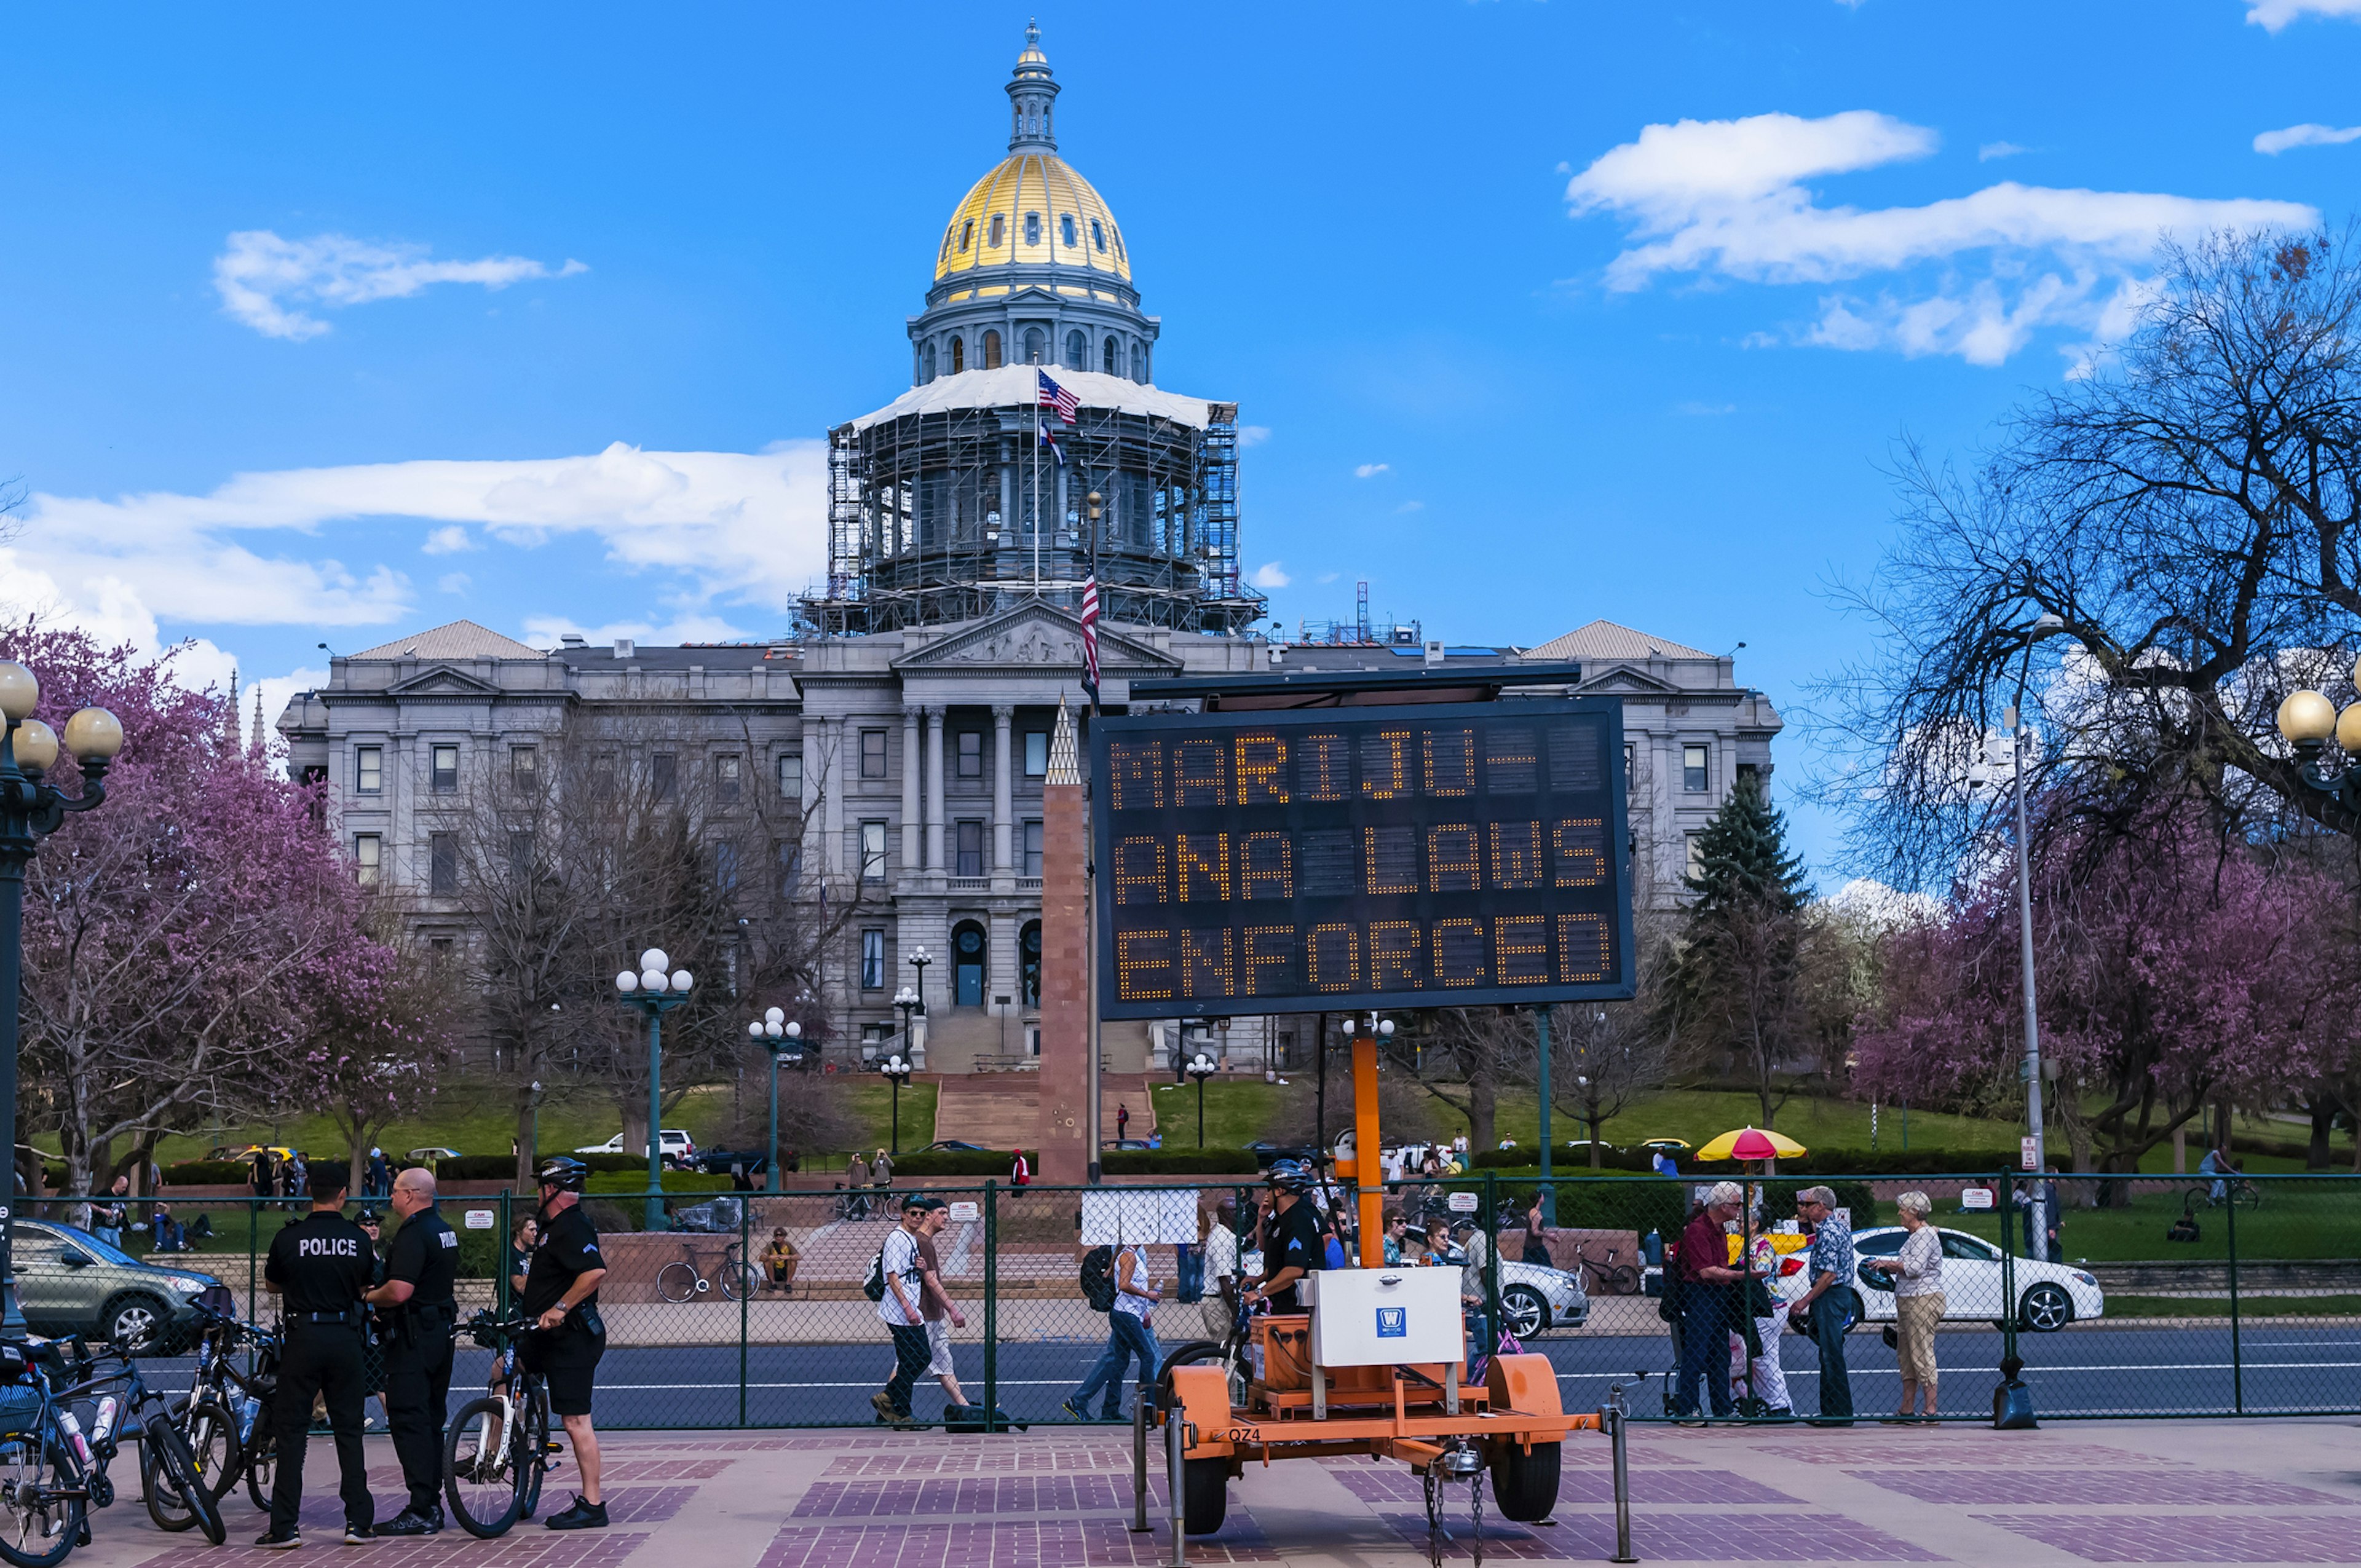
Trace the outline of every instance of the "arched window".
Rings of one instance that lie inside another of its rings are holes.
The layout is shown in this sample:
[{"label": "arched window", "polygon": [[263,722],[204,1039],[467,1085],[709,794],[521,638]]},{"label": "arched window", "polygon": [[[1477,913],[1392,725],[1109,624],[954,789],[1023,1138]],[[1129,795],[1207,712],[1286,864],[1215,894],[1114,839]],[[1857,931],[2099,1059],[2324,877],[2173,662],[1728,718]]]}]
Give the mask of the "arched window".
[{"label": "arched window", "polygon": [[950,339],[950,369],[953,374],[962,373],[965,369],[964,361],[964,345],[961,337],[955,335]]},{"label": "arched window", "polygon": [[1026,923],[1020,929],[1018,945],[1021,1006],[1037,1009],[1040,1003],[1042,943],[1041,923],[1037,920]]},{"label": "arched window", "polygon": [[1091,231],[1095,249],[1104,254],[1107,248],[1104,231],[1100,220],[1093,218],[1091,223]]},{"label": "arched window", "polygon": [[1103,373],[1112,376],[1120,374],[1118,340],[1111,336],[1104,340],[1103,351]]},{"label": "arched window", "polygon": [[929,341],[922,348],[922,381],[929,382],[937,377],[938,351],[935,344]]},{"label": "arched window", "polygon": [[939,255],[939,262],[947,261],[950,254],[951,243],[951,235],[948,230],[943,237]]},{"label": "arched window", "polygon": [[1066,367],[1077,370],[1087,369],[1087,342],[1085,334],[1080,329],[1068,332],[1066,342]]},{"label": "arched window", "polygon": [[1145,384],[1148,379],[1146,346],[1142,344],[1135,343],[1131,348],[1131,380]]},{"label": "arched window", "polygon": [[1024,336],[1025,363],[1031,365],[1044,364],[1046,346],[1044,334],[1038,328],[1027,328]]},{"label": "arched window", "polygon": [[958,253],[964,254],[969,250],[974,236],[975,223],[971,218],[964,223],[961,231],[958,247]]},{"label": "arched window", "polygon": [[994,213],[992,217],[990,225],[988,244],[990,248],[999,249],[1005,242],[1005,214]]},{"label": "arched window", "polygon": [[1037,246],[1041,243],[1042,232],[1041,215],[1038,213],[1027,213],[1025,216],[1025,243],[1029,246]]},{"label": "arched window", "polygon": [[1071,214],[1060,216],[1060,222],[1062,243],[1070,248],[1078,245],[1077,228],[1074,217]]},{"label": "arched window", "polygon": [[983,1003],[986,940],[983,927],[972,921],[965,921],[955,927],[951,936],[954,1005],[981,1007]]},{"label": "arched window", "polygon": [[1001,335],[996,329],[987,329],[983,337],[983,363],[982,367],[988,370],[1001,367],[1003,362]]}]

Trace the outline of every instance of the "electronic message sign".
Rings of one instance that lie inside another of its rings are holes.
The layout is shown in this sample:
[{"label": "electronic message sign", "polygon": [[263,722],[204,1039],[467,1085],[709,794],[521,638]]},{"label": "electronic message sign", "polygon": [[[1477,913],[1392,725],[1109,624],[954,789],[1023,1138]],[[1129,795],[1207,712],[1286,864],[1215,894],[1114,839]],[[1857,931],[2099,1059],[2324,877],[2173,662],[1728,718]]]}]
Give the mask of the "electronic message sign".
[{"label": "electronic message sign", "polygon": [[1473,704],[1103,717],[1093,728],[1093,791],[1100,1013],[1109,1018],[1210,1016],[1389,1006],[1526,1003],[1631,995],[1631,926],[1620,703],[1609,698],[1552,698]]}]

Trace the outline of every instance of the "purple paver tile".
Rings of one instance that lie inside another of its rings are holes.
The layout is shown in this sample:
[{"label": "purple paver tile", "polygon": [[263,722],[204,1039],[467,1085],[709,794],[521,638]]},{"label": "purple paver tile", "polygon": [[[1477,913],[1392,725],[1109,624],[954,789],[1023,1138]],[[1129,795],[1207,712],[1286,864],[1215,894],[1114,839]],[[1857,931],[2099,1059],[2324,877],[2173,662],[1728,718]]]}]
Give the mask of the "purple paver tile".
[{"label": "purple paver tile", "polygon": [[[1634,1552],[1642,1561],[1672,1559],[1719,1562],[1810,1563],[1939,1562],[1947,1560],[1850,1520],[1824,1514],[1764,1515],[1744,1513],[1660,1515],[1634,1519]],[[1554,1527],[1517,1525],[1488,1517],[1483,1530],[1485,1557],[1598,1562],[1614,1556],[1614,1519],[1610,1513],[1560,1513]],[[1424,1513],[1386,1513],[1380,1516],[1411,1546],[1423,1552],[1428,1539]],[[1454,1557],[1468,1558],[1465,1508],[1452,1523],[1456,1539],[1447,1552]]]},{"label": "purple paver tile", "polygon": [[[1823,1434],[1769,1440],[1758,1432],[1746,1433],[1747,1447],[1797,1463],[1850,1466],[1888,1464],[1901,1462],[2015,1465],[2037,1464],[2047,1468],[2156,1469],[2160,1462],[2154,1456],[2095,1445],[2048,1445],[1982,1434],[1917,1429],[1874,1429],[1850,1439],[1830,1438]],[[1708,1434],[1697,1441],[1712,1442]]]},{"label": "purple paver tile", "polygon": [[2091,1561],[2116,1563],[2345,1563],[2361,1562],[2361,1536],[2351,1515],[2289,1516],[2186,1514],[2175,1516],[1978,1514],[1971,1517]]},{"label": "purple paver tile", "polygon": [[[982,1476],[842,1481],[822,1479],[812,1484],[792,1512],[795,1518],[881,1518],[935,1515],[973,1516],[1124,1511],[1133,1507],[1129,1478],[1100,1475],[1059,1475],[1051,1476]],[[1151,1508],[1162,1508],[1167,1494],[1161,1476],[1150,1475]]]},{"label": "purple paver tile", "polygon": [[611,1524],[653,1525],[668,1522],[696,1497],[698,1488],[693,1486],[608,1487],[601,1484]]},{"label": "purple paver tile", "polygon": [[[1082,1568],[1088,1564],[1122,1564],[1148,1568],[1167,1559],[1170,1550],[1161,1532],[1134,1536],[1120,1519],[919,1524],[786,1525],[765,1550],[757,1568]],[[1191,1563],[1271,1561],[1277,1556],[1257,1526],[1235,1508],[1220,1533],[1189,1540]]]},{"label": "purple paver tile", "polygon": [[1133,1463],[1128,1453],[1120,1449],[1019,1447],[971,1447],[963,1450],[877,1454],[842,1454],[825,1472],[829,1477],[977,1475],[998,1473],[1128,1473]]},{"label": "purple paver tile", "polygon": [[[1730,1472],[1690,1469],[1654,1473],[1634,1468],[1631,1478],[1632,1500],[1651,1504],[1798,1504],[1805,1501]],[[1422,1478],[1399,1465],[1390,1468],[1367,1467],[1335,1472],[1339,1482],[1365,1502],[1423,1502]],[[1559,1498],[1562,1505],[1612,1504],[1612,1476],[1604,1473],[1562,1472]]]},{"label": "purple paver tile", "polygon": [[[650,1538],[643,1530],[554,1532],[523,1524],[505,1537],[490,1541],[477,1541],[454,1526],[434,1538],[385,1540],[365,1550],[369,1568],[616,1568]],[[230,1514],[228,1543],[222,1549],[205,1549],[200,1537],[179,1537],[138,1568],[183,1568],[199,1553],[207,1568],[264,1568],[264,1564],[286,1564],[286,1554],[256,1548],[251,1543],[268,1523],[259,1513],[239,1508]],[[331,1497],[324,1516],[315,1519],[308,1505],[302,1520],[306,1541],[302,1556],[310,1556],[317,1547],[341,1552],[341,1516]]]},{"label": "purple paver tile", "polygon": [[2103,1471],[1998,1470],[1945,1465],[1916,1470],[1847,1470],[1850,1476],[1934,1504],[1990,1506],[2163,1504],[2266,1507],[2346,1506],[2354,1500],[2325,1492],[2225,1471]]}]

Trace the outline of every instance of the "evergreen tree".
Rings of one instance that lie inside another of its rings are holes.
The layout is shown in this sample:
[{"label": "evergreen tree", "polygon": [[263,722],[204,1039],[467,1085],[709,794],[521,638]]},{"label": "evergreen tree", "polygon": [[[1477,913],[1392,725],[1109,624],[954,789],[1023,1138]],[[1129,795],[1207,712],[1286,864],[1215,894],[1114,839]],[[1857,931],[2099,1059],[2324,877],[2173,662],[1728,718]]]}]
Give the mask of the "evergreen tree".
[{"label": "evergreen tree", "polygon": [[1793,914],[1803,903],[1798,885],[1804,870],[1801,859],[1786,852],[1784,816],[1771,803],[1758,773],[1741,773],[1730,795],[1699,837],[1695,871],[1685,878],[1685,885],[1698,897],[1688,913],[1691,928],[1739,906],[1762,906]]}]

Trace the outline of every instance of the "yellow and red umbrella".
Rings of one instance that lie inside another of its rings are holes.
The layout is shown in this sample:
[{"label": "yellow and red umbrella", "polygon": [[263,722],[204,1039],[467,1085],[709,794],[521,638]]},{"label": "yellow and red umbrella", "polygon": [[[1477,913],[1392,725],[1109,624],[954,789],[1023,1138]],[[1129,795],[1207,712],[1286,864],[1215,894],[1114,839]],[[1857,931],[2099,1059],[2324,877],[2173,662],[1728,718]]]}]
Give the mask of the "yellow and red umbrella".
[{"label": "yellow and red umbrella", "polygon": [[1801,1157],[1807,1152],[1804,1146],[1774,1132],[1747,1127],[1722,1134],[1697,1152],[1695,1157],[1699,1161],[1738,1160],[1754,1161]]}]

